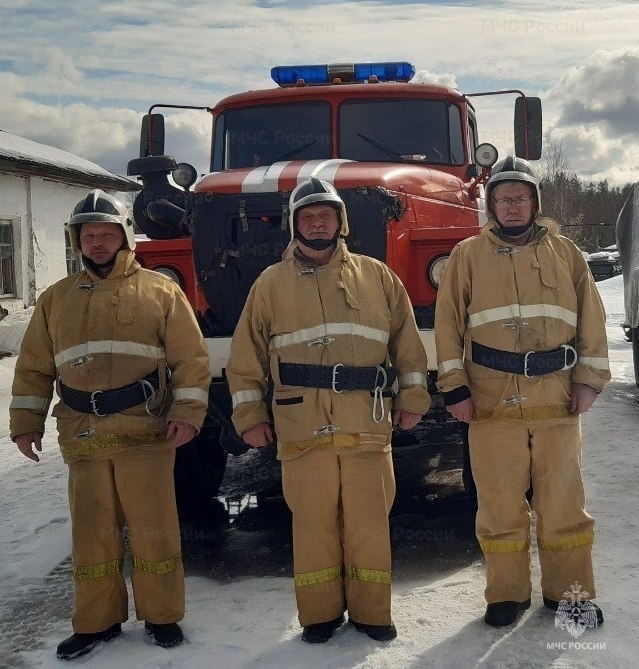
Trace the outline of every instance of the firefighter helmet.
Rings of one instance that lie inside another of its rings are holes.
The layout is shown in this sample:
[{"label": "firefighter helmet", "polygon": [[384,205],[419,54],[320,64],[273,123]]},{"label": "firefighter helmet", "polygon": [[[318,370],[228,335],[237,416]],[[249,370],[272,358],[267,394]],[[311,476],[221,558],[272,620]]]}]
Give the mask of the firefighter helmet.
[{"label": "firefighter helmet", "polygon": [[526,184],[532,187],[534,192],[537,204],[537,213],[541,213],[541,199],[540,184],[529,162],[521,158],[514,156],[508,156],[493,167],[485,189],[485,194],[487,214],[493,214],[492,209],[491,197],[492,191],[498,185],[509,182],[518,182]]},{"label": "firefighter helmet", "polygon": [[339,235],[345,238],[348,234],[348,224],[345,205],[334,186],[327,182],[314,177],[312,177],[302,182],[292,191],[289,202],[289,226],[292,238],[296,237],[296,227],[295,227],[297,216],[300,210],[307,206],[314,205],[328,205],[332,207],[337,211],[340,224]]},{"label": "firefighter helmet", "polygon": [[114,223],[121,226],[125,235],[126,246],[131,250],[135,250],[135,235],[132,221],[124,204],[113,196],[99,189],[95,189],[76,205],[69,221],[66,225],[70,238],[72,250],[77,253],[81,252],[79,233],[81,225],[85,223]]}]

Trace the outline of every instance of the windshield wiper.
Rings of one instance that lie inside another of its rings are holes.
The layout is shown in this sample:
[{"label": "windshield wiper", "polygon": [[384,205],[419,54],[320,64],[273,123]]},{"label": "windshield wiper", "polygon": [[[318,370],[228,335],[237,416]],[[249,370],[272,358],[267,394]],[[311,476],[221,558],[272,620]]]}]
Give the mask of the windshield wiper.
[{"label": "windshield wiper", "polygon": [[391,148],[384,145],[358,132],[357,136],[386,154],[393,159],[398,162],[404,162],[404,159],[402,155],[396,152]]},{"label": "windshield wiper", "polygon": [[317,143],[317,139],[301,146],[295,148],[283,155],[273,160],[273,163],[282,161],[290,158]]}]

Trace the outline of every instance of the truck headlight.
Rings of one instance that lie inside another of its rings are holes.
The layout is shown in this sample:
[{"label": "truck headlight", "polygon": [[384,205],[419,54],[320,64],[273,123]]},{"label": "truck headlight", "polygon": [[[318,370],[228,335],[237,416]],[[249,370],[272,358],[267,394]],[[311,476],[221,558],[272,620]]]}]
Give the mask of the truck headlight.
[{"label": "truck headlight", "polygon": [[166,276],[177,284],[181,288],[183,288],[183,284],[181,276],[176,272],[173,268],[164,266],[159,266],[152,269],[155,271]]},{"label": "truck headlight", "polygon": [[444,254],[436,257],[428,266],[428,279],[435,288],[439,288],[441,277],[447,265],[449,258],[449,254]]}]

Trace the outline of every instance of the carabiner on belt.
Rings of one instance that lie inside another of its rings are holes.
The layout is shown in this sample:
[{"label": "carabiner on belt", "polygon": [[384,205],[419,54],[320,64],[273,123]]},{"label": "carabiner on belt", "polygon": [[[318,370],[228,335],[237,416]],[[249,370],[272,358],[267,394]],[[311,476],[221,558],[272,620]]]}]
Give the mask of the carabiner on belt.
[{"label": "carabiner on belt", "polygon": [[[386,386],[388,378],[385,368],[376,365],[377,373],[375,379],[373,393],[373,398],[372,417],[374,422],[378,423],[382,422],[385,416],[385,412],[383,402],[383,391]],[[381,375],[381,385],[378,381]]]}]

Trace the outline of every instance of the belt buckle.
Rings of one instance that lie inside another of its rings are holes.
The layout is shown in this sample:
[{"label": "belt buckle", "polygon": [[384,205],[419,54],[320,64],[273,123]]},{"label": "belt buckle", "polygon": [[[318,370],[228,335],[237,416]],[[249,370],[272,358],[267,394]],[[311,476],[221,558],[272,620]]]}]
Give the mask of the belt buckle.
[{"label": "belt buckle", "polygon": [[345,392],[342,390],[337,390],[337,379],[338,369],[345,366],[341,363],[338,363],[333,366],[331,387],[334,393],[339,393]]},{"label": "belt buckle", "polygon": [[[578,357],[577,351],[572,345],[568,344],[564,344],[560,347],[564,349],[564,365],[560,371],[566,370],[570,369],[576,365]],[[573,356],[573,360],[569,365],[568,360],[568,354],[569,350]]]},{"label": "belt buckle", "polygon": [[535,351],[528,351],[524,356],[524,368],[523,372],[525,377],[528,378],[533,378],[533,375],[528,373],[528,367],[529,357],[535,354]]},{"label": "belt buckle", "polygon": [[96,401],[95,396],[102,393],[104,391],[98,390],[92,392],[90,398],[90,402],[92,409],[92,413],[99,417],[103,417],[107,415],[107,414],[100,413],[96,405]]}]

